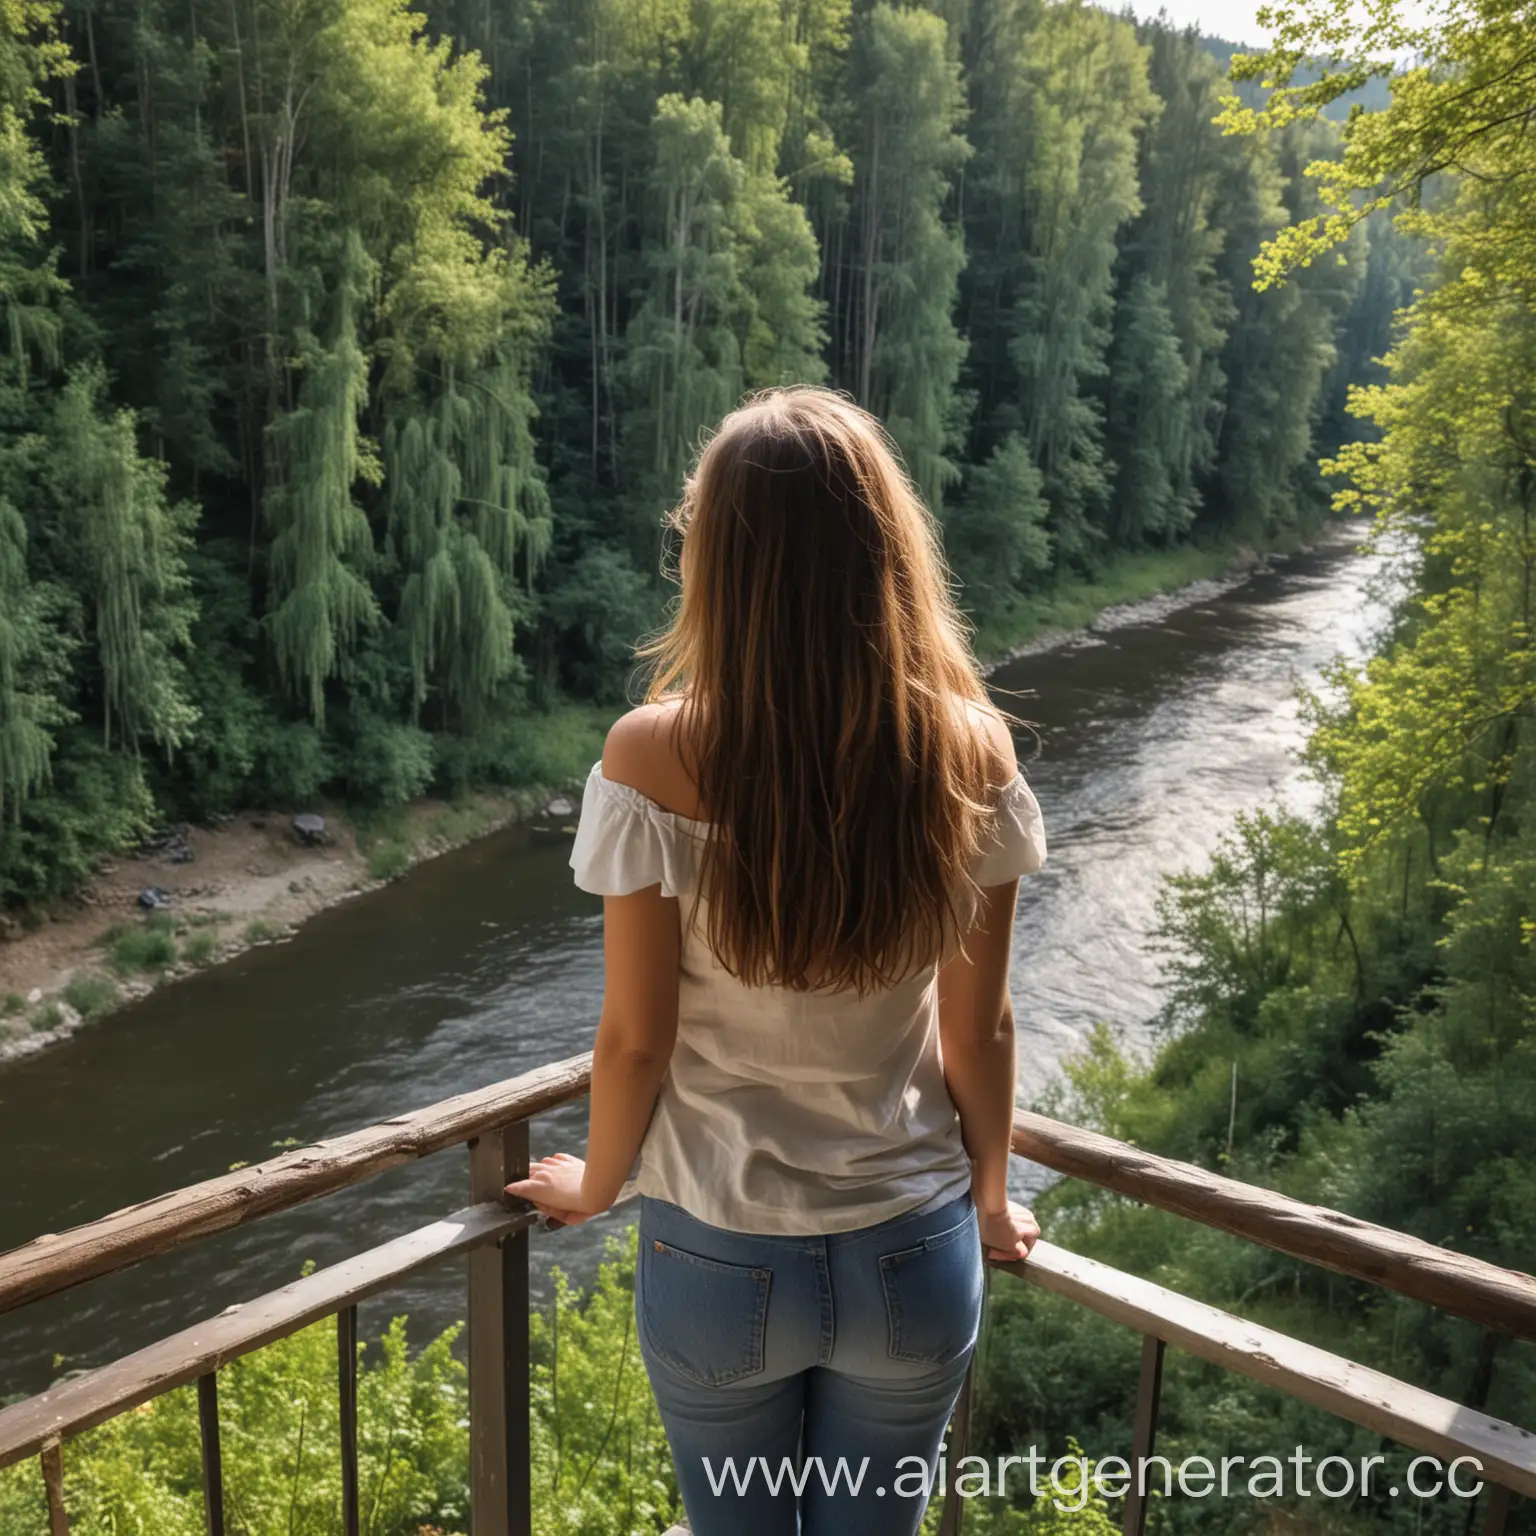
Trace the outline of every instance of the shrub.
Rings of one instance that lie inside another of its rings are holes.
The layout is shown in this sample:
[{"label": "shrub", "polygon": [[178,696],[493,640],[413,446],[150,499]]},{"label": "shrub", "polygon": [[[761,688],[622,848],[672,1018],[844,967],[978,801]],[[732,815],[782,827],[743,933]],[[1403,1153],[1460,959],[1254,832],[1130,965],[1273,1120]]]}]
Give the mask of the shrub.
[{"label": "shrub", "polygon": [[50,1001],[42,1006],[32,1019],[31,1024],[34,1031],[42,1033],[56,1029],[63,1023],[63,1015],[57,1002]]},{"label": "shrub", "polygon": [[386,841],[374,849],[369,860],[369,877],[374,880],[392,880],[402,874],[411,866],[412,858],[409,848],[400,842]]},{"label": "shrub", "polygon": [[207,931],[201,931],[196,933],[188,940],[183,949],[183,957],[188,963],[198,966],[206,965],[213,957],[217,950],[218,945],[216,937]]},{"label": "shrub", "polygon": [[358,710],[352,722],[356,734],[341,758],[341,776],[348,800],[382,808],[401,806],[422,795],[432,781],[435,767],[434,740],[424,731]]},{"label": "shrub", "polygon": [[277,805],[306,805],[315,798],[334,770],[330,752],[322,735],[309,723],[286,723],[262,732],[255,756],[255,799]]},{"label": "shrub", "polygon": [[440,788],[449,795],[457,795],[479,786],[513,790],[527,787],[562,788],[581,783],[602,753],[606,734],[620,708],[563,704],[544,713],[508,712],[504,717],[487,721],[469,738],[442,736],[437,739]]},{"label": "shrub", "polygon": [[15,815],[0,816],[0,906],[35,908],[87,881],[102,859],[149,831],[156,817],[140,760],[104,749],[96,738],[100,734],[69,727],[59,735],[49,787],[23,801]]},{"label": "shrub", "polygon": [[116,931],[109,944],[109,965],[120,975],[129,975],[136,971],[160,971],[174,963],[177,957],[177,947],[168,923],[148,923],[141,927],[129,927]]},{"label": "shrub", "polygon": [[279,929],[263,920],[257,919],[247,924],[243,934],[245,942],[252,945],[270,941],[278,936]]},{"label": "shrub", "polygon": [[23,1012],[26,1006],[25,999],[18,993],[8,993],[4,1000],[3,1009],[4,1015],[9,1016],[17,1015]]},{"label": "shrub", "polygon": [[96,973],[80,973],[73,976],[65,988],[63,994],[65,1001],[84,1018],[92,1018],[108,1010],[117,999],[117,986],[108,978]]},{"label": "shrub", "polygon": [[635,1337],[633,1291],[638,1231],[631,1226],[624,1238],[610,1238],[597,1278],[585,1295],[557,1269],[552,1272],[555,1294],[552,1318],[536,1315],[532,1321],[530,1391],[534,1467],[533,1526],[537,1532],[561,1530],[585,1536],[630,1536],[630,1532],[663,1531],[682,1519],[670,1455]]},{"label": "shrub", "polygon": [[485,828],[490,815],[482,806],[467,804],[447,807],[432,818],[427,830],[428,837],[437,842],[451,846],[456,846],[469,840]]}]

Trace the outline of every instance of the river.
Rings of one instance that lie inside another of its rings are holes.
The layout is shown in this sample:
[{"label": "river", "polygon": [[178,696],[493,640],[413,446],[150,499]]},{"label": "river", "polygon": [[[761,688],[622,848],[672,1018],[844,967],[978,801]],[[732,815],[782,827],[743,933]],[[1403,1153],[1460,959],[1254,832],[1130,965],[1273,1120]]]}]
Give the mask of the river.
[{"label": "river", "polygon": [[[311,921],[290,944],[258,950],[159,992],[54,1050],[0,1068],[0,1250],[267,1155],[279,1147],[341,1133],[589,1047],[601,998],[600,904],[571,887],[567,835],[525,827],[494,835]],[[1036,724],[1020,751],[1046,819],[1051,859],[1021,890],[1013,985],[1020,1036],[1020,1101],[1033,1099],[1096,1020],[1114,1025],[1132,1050],[1148,1049],[1158,1001],[1158,960],[1146,942],[1162,875],[1204,862],[1236,811],[1281,801],[1301,807],[1315,795],[1295,759],[1301,733],[1295,697],[1337,653],[1359,654],[1385,618],[1384,565],[1338,537],[1219,596],[1018,660],[993,676],[1006,707]],[[0,1320],[0,1396],[39,1389],[63,1369],[93,1364],[295,1277],[307,1260],[324,1266],[464,1203],[465,1155],[451,1151],[282,1216],[141,1266]],[[450,1264],[405,1283],[364,1310],[364,1331],[403,1311],[420,1337],[463,1315],[463,1264]],[[538,1291],[551,1263],[589,1274],[605,1238],[632,1217],[624,1208],[578,1230],[533,1236]],[[534,1152],[580,1147],[583,1105],[535,1122]]]}]

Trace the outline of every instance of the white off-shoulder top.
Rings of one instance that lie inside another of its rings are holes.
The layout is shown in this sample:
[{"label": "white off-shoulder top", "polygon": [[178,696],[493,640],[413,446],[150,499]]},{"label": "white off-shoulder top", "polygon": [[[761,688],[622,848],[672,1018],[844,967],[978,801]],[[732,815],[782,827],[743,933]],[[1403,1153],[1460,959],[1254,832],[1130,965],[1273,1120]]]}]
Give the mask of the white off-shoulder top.
[{"label": "white off-shoulder top", "polygon": [[[682,939],[678,1029],[674,1051],[627,1193],[668,1200],[709,1225],[746,1233],[811,1236],[854,1230],[946,1202],[969,1189],[970,1170],[955,1109],[942,1076],[935,965],[893,987],[866,995],[745,986],[720,966],[705,942],[706,903],[693,900],[707,824],[669,813],[632,787],[606,779],[599,763],[590,770],[570,862],[579,888],[598,895],[625,895],[659,884],[663,896],[678,897]],[[1047,853],[1038,803],[1020,774],[999,793],[994,828],[972,871],[980,887],[999,885],[1041,868]]]}]

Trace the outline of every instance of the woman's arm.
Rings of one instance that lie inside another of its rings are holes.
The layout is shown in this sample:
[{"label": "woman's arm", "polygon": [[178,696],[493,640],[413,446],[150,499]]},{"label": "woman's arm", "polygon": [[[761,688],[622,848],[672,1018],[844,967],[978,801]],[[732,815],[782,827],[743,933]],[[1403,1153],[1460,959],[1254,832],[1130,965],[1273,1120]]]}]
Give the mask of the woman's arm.
[{"label": "woman's arm", "polygon": [[973,1192],[980,1212],[996,1211],[1006,1207],[1008,1166],[1016,1076],[1014,1023],[1007,981],[1017,881],[982,893],[978,921],[966,937],[964,953],[943,966],[938,978],[940,1037],[946,1081],[960,1117],[963,1138],[973,1165]]},{"label": "woman's arm", "polygon": [[629,1174],[644,1137],[674,1047],[677,1029],[680,950],[679,900],[663,897],[659,885],[633,895],[604,898],[605,995],[594,1051],[587,1156],[581,1208],[602,1211],[611,1205]]},{"label": "woman's arm", "polygon": [[1017,880],[981,892],[977,921],[966,937],[965,952],[942,967],[938,980],[940,1037],[945,1079],[960,1118],[962,1137],[973,1166],[973,1190],[983,1242],[994,1258],[1024,1259],[1040,1232],[1029,1212],[1009,1202],[1007,1180],[1016,1085],[1015,1033],[1008,980]]},{"label": "woman's arm", "polygon": [[528,1200],[545,1216],[571,1226],[605,1211],[614,1203],[641,1146],[676,1039],[680,950],[678,900],[662,896],[659,884],[634,894],[604,898],[604,999],[594,1048],[586,1160],[560,1153],[533,1164],[528,1177],[506,1186],[508,1193]]},{"label": "woman's arm", "polygon": [[[604,997],[594,1049],[586,1160],[560,1154],[534,1164],[527,1178],[508,1185],[509,1193],[529,1200],[545,1215],[572,1225],[609,1209],[628,1177],[643,1140],[676,1040],[681,946],[679,900],[662,896],[660,884],[630,894],[604,897]],[[641,709],[619,721],[609,734],[602,763],[605,778],[628,784],[664,804],[659,793],[672,789],[661,777],[668,740],[653,709]]]},{"label": "woman's arm", "polygon": [[[973,1166],[973,1190],[983,1242],[995,1258],[1024,1258],[1040,1233],[1030,1212],[1008,1201],[1007,1182],[1016,1087],[1015,1031],[1008,984],[1018,880],[981,890],[974,925],[965,937],[964,951],[941,968],[938,979],[940,1039],[946,1082],[959,1115],[962,1137]],[[973,708],[972,721],[986,738],[992,754],[993,791],[1003,789],[1018,772],[1012,737],[999,716]]]},{"label": "woman's arm", "polygon": [[597,1040],[591,1052],[591,1098],[587,1124],[587,1159],[558,1154],[535,1162],[527,1177],[507,1185],[507,1195],[518,1195],[553,1220],[572,1226],[602,1214],[616,1199],[639,1152],[677,1036],[677,970],[680,947],[676,897],[663,897],[659,884],[630,895],[607,895],[602,902],[602,946],[604,982]]}]

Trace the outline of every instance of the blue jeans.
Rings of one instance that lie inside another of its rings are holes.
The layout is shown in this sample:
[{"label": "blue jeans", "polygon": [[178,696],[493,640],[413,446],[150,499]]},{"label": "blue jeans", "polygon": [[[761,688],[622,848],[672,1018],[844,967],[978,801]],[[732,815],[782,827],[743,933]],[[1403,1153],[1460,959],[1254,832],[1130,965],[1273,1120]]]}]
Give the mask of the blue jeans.
[{"label": "blue jeans", "polygon": [[905,1216],[859,1231],[813,1238],[749,1235],[711,1228],[670,1203],[646,1198],[642,1204],[636,1293],[637,1335],[667,1434],[692,1536],[911,1536],[918,1528],[934,1479],[940,1444],[975,1344],[982,1302],[983,1265],[975,1210],[967,1194],[927,1214]]}]

